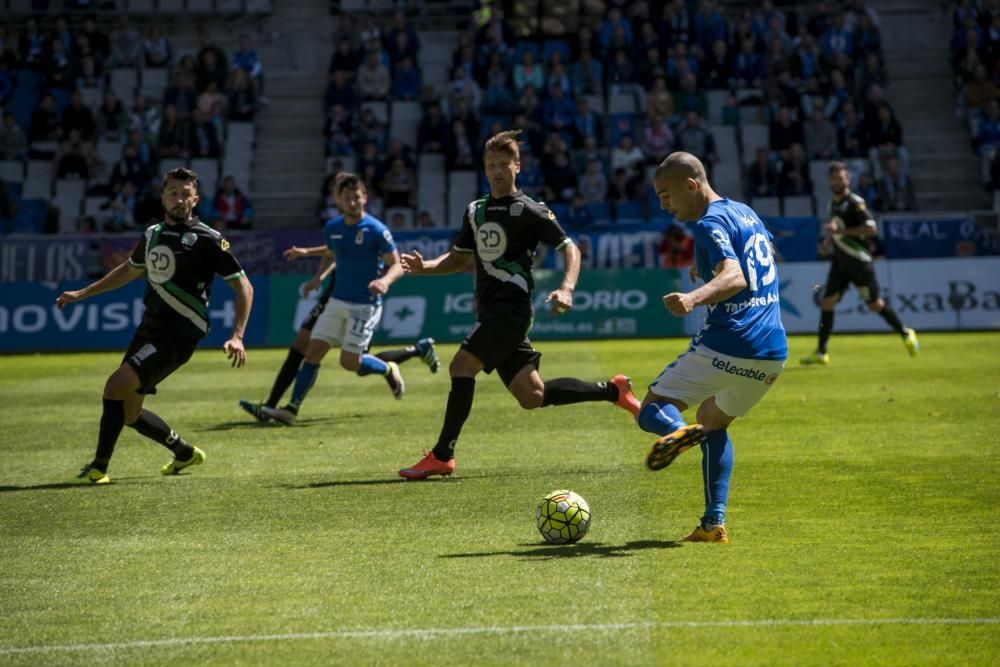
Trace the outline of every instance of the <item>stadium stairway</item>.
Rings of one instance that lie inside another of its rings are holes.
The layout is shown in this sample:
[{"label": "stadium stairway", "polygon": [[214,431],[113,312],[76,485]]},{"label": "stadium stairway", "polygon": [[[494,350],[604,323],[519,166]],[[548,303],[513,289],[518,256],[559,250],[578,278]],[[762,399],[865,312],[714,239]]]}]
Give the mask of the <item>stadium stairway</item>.
[{"label": "stadium stairway", "polygon": [[879,13],[885,60],[889,82],[885,93],[902,124],[904,143],[910,154],[911,173],[920,211],[960,211],[992,208],[992,201],[980,183],[979,158],[971,151],[968,131],[954,113],[956,93],[953,86],[949,61],[950,19],[937,0],[870,0],[867,4]]}]

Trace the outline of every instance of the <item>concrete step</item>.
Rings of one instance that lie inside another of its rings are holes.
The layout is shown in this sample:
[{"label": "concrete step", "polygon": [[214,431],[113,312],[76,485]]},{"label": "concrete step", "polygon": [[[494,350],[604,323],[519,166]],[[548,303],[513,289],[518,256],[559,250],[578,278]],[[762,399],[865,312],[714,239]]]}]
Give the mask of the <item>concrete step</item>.
[{"label": "concrete step", "polygon": [[969,196],[946,191],[935,191],[922,193],[917,190],[917,199],[921,211],[965,211],[992,208],[992,197],[982,190],[975,196]]}]

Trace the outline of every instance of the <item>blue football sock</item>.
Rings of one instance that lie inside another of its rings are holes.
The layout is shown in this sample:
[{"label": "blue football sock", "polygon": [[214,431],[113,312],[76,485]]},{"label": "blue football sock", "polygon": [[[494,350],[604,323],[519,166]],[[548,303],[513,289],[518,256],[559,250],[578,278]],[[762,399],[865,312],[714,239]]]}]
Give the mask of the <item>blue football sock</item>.
[{"label": "blue football sock", "polygon": [[729,483],[734,461],[733,446],[726,430],[707,432],[705,442],[701,445],[702,453],[702,469],[704,482],[705,512],[701,522],[707,525],[724,523],[729,489]]},{"label": "blue football sock", "polygon": [[670,403],[654,401],[649,403],[641,410],[636,419],[638,424],[642,430],[662,436],[669,434],[678,429],[687,425],[676,406]]},{"label": "blue football sock", "polygon": [[301,366],[296,376],[290,405],[297,410],[314,384],[317,377],[320,366],[319,364],[314,364],[304,361]]},{"label": "blue football sock", "polygon": [[375,356],[367,354],[363,354],[360,361],[360,366],[357,372],[358,376],[363,376],[373,374],[384,376],[388,374],[388,364],[383,360]]}]

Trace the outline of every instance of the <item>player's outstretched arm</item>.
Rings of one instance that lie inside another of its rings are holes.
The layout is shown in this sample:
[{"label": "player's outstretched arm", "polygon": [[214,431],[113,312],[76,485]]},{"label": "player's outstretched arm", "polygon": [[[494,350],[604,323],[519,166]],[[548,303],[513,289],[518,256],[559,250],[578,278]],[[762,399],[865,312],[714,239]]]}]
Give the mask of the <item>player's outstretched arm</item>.
[{"label": "player's outstretched arm", "polygon": [[243,341],[246,327],[252,306],[253,296],[253,288],[249,280],[244,274],[237,278],[226,282],[236,291],[236,302],[234,323],[230,339],[225,342],[223,348],[231,362],[231,367],[242,367],[246,361],[246,352]]},{"label": "player's outstretched arm", "polygon": [[293,246],[287,249],[282,253],[284,258],[288,261],[293,261],[297,259],[307,257],[322,256],[328,250],[327,246],[318,246],[303,248],[297,246]]},{"label": "player's outstretched arm", "polygon": [[447,252],[431,260],[425,260],[420,253],[415,249],[412,254],[402,254],[401,259],[401,266],[405,273],[433,275],[439,275],[459,272],[466,268],[472,256],[472,252],[460,252],[452,248]]},{"label": "player's outstretched arm", "polygon": [[307,296],[313,291],[318,289],[322,283],[334,269],[336,265],[335,254],[328,248],[324,246],[323,250],[321,263],[313,277],[306,283],[302,287],[302,296]]},{"label": "player's outstretched arm", "polygon": [[57,307],[61,310],[67,305],[101,293],[114,290],[142,275],[143,269],[135,267],[126,261],[120,264],[100,279],[89,285],[79,290],[65,291],[56,298]]},{"label": "player's outstretched arm", "polygon": [[565,269],[563,281],[557,289],[549,293],[544,303],[552,302],[551,313],[557,315],[565,313],[573,307],[573,293],[579,277],[581,262],[581,254],[575,243],[568,243],[559,250],[563,253]]},{"label": "player's outstretched arm", "polygon": [[690,292],[682,293],[677,292],[668,294],[662,299],[666,308],[674,315],[680,317],[690,314],[696,306],[715,303],[726,299],[746,288],[747,284],[738,260],[726,258],[715,267],[715,275],[709,282]]}]

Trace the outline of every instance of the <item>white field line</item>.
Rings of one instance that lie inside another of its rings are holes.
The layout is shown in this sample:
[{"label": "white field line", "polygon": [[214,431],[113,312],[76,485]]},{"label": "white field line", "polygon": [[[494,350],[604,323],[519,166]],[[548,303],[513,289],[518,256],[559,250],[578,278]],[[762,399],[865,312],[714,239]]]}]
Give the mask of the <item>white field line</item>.
[{"label": "white field line", "polygon": [[173,638],[154,640],[141,640],[113,643],[102,643],[0,647],[0,655],[87,651],[105,651],[212,644],[256,642],[273,642],[334,639],[375,639],[386,640],[409,639],[428,639],[446,636],[503,635],[584,631],[601,632],[614,632],[647,629],[662,629],[808,627],[846,626],[937,625],[1000,625],[1000,618],[888,618],[884,619],[787,619],[643,622],[610,624],[586,624],[427,628],[386,630],[355,630],[259,635]]}]

